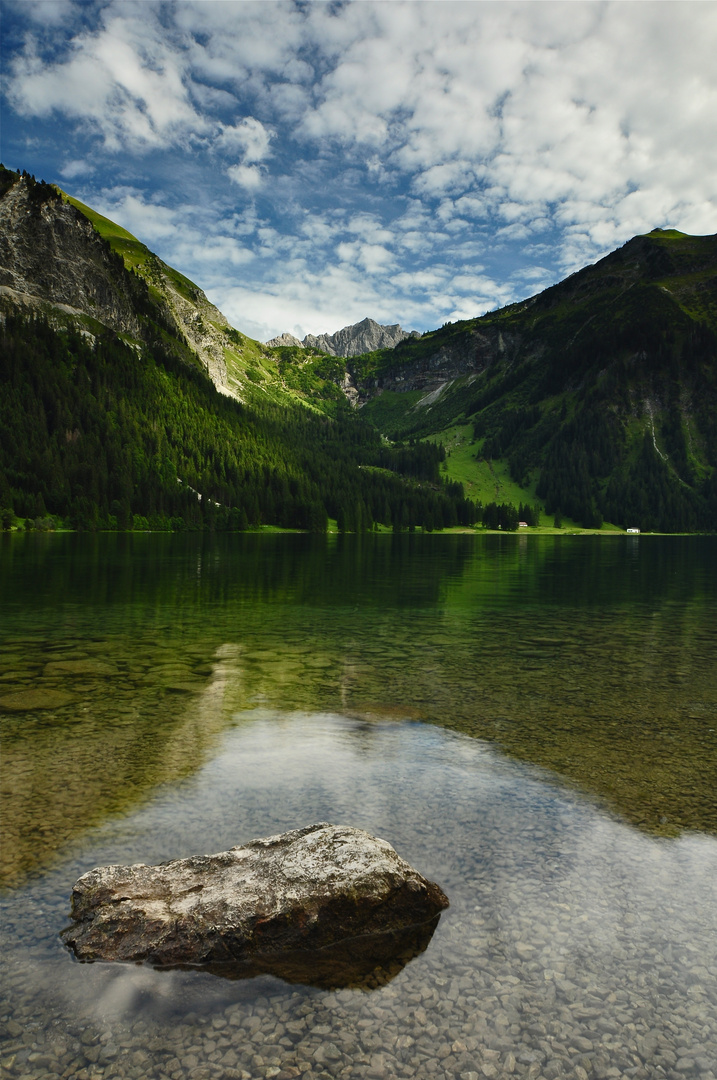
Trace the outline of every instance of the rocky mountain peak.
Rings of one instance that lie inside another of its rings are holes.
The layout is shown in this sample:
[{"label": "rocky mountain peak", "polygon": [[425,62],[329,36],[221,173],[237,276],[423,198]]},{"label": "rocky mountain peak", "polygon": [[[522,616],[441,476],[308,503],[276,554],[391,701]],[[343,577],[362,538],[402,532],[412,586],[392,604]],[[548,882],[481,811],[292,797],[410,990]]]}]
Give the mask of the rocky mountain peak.
[{"label": "rocky mountain peak", "polygon": [[32,179],[21,175],[16,182],[6,187],[0,200],[0,299],[23,308],[50,314],[50,308],[59,308],[66,314],[86,314],[94,320],[133,337],[139,336],[140,324],[127,283],[118,279],[117,261],[88,220],[48,185],[36,185]]},{"label": "rocky mountain peak", "polygon": [[290,346],[308,348],[339,357],[355,356],[381,349],[393,348],[400,342],[410,337],[417,338],[422,336],[416,331],[405,332],[399,324],[383,325],[366,316],[361,322],[343,328],[333,334],[308,335],[301,341],[289,333],[285,333],[265,343],[271,347]]},{"label": "rocky mountain peak", "polygon": [[303,343],[291,333],[285,332],[265,343],[270,347],[297,347],[304,348]]}]

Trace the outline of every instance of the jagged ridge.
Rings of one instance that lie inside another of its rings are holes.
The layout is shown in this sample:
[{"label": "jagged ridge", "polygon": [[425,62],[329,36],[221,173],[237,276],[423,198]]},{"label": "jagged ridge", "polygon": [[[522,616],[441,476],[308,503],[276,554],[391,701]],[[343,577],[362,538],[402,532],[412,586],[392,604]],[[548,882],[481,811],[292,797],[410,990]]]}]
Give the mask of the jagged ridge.
[{"label": "jagged ridge", "polygon": [[422,335],[416,331],[405,332],[399,324],[383,325],[367,317],[360,322],[343,328],[333,334],[307,335],[301,341],[289,333],[284,333],[265,343],[271,347],[299,347],[325,353],[334,356],[347,358],[382,349],[391,349],[404,340],[411,338],[418,339]]}]

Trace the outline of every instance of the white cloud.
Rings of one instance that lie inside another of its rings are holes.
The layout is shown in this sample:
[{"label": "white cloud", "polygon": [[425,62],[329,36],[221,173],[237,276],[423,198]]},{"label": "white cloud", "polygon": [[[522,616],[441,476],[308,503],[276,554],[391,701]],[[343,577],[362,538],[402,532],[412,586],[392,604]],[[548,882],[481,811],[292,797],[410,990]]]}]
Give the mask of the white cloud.
[{"label": "white cloud", "polygon": [[140,193],[131,189],[118,187],[88,197],[95,208],[139,238],[171,265],[184,272],[202,286],[206,277],[215,266],[238,267],[251,262],[255,256],[251,248],[226,231],[227,222],[218,220],[210,215],[198,215],[196,206],[187,205],[171,208],[156,202],[146,202]]},{"label": "white cloud", "polygon": [[[235,238],[221,234],[204,237],[193,234],[178,243],[175,247],[176,254],[172,257],[179,263],[197,265],[208,264],[211,268],[220,265],[227,265],[233,267],[240,267],[252,262],[255,257],[254,252],[239,243]],[[206,266],[203,273],[207,273]]]},{"label": "white cloud", "polygon": [[[104,206],[168,260],[179,257],[183,271],[219,284],[230,301],[272,334],[293,325],[312,332],[331,331],[366,314],[427,329],[431,323],[516,298],[522,282],[542,283],[595,258],[641,231],[665,224],[700,233],[717,231],[717,66],[717,3],[652,3],[372,2],[339,5],[189,0],[166,5],[110,0],[100,5],[9,4],[16,18],[26,17],[24,45],[8,57],[7,99],[24,124],[22,146],[32,146],[32,121],[52,117],[59,129],[56,171],[68,179],[88,178],[91,160]],[[127,187],[108,177],[121,166]],[[64,12],[47,30],[47,14]],[[187,209],[193,193],[202,208]]]},{"label": "white cloud", "polygon": [[469,163],[465,161],[456,161],[444,164],[437,164],[416,175],[413,180],[413,187],[416,192],[436,197],[440,196],[447,192],[461,192],[471,188],[474,178]]},{"label": "white cloud", "polygon": [[111,220],[115,221],[149,246],[174,238],[177,234],[184,216],[181,210],[173,210],[156,202],[147,202],[139,191],[123,187],[115,187],[104,191],[100,194],[87,196],[94,208]]},{"label": "white cloud", "polygon": [[[576,221],[585,202],[597,208],[606,228],[591,230],[596,245],[611,232],[623,239],[633,228],[684,216],[685,206],[699,206],[704,229],[717,227],[714,182],[717,142],[712,136],[717,108],[714,56],[717,43],[717,6],[700,4],[626,5],[419,4],[382,6],[372,37],[351,39],[320,86],[320,101],[305,121],[305,131],[318,137],[377,144],[377,154],[413,178],[415,193],[430,197],[465,187],[479,212],[487,211],[481,187],[492,192],[492,211],[526,221],[535,215],[551,217],[557,204],[565,219]],[[642,193],[643,214],[636,215],[628,193],[636,186]],[[386,54],[400,57],[385,76]]]},{"label": "white cloud", "polygon": [[17,55],[11,65],[10,100],[22,116],[49,116],[57,112],[85,121],[100,132],[108,149],[115,151],[125,147],[136,150],[169,145],[187,131],[205,131],[209,124],[192,106],[184,81],[185,71],[181,53],[164,38],[151,6],[146,6],[147,20],[113,15],[111,7],[102,14],[106,21],[96,31],[76,34],[68,55],[50,64],[43,62],[31,38],[24,53]]},{"label": "white cloud", "polygon": [[368,274],[375,274],[383,272],[394,264],[394,255],[382,245],[356,242],[338,244],[337,253],[340,260],[362,268]]},{"label": "white cloud", "polygon": [[234,152],[241,151],[241,162],[228,167],[226,172],[232,182],[248,191],[257,191],[262,185],[265,175],[265,167],[260,165],[270,154],[270,145],[273,133],[259,121],[252,117],[246,117],[233,126],[223,126],[214,144],[216,148]]},{"label": "white cloud", "polygon": [[242,150],[242,162],[246,164],[262,162],[269,156],[270,144],[273,133],[266,128],[261,122],[252,117],[246,117],[233,126],[223,126],[214,144],[218,147],[232,151]]},{"label": "white cloud", "polygon": [[440,268],[410,272],[406,272],[396,275],[393,279],[395,285],[407,292],[413,292],[417,290],[430,290],[443,286],[448,275],[445,268]]},{"label": "white cloud", "polygon": [[470,196],[463,196],[456,200],[453,206],[454,211],[459,214],[468,217],[478,219],[485,219],[489,213],[489,207],[485,197],[477,197],[475,194]]},{"label": "white cloud", "polygon": [[91,175],[95,171],[95,167],[92,163],[79,159],[69,160],[62,164],[59,170],[60,174],[64,179],[69,180]]},{"label": "white cloud", "polygon": [[395,237],[392,230],[384,226],[380,219],[376,215],[367,213],[355,214],[347,221],[345,228],[347,232],[361,237],[376,244],[382,244],[391,243]]},{"label": "white cloud", "polygon": [[11,0],[8,7],[18,9],[22,6],[23,14],[41,27],[57,27],[72,22],[77,10],[72,0]]},{"label": "white cloud", "polygon": [[549,279],[551,273],[545,267],[539,266],[533,266],[531,267],[524,267],[514,271],[511,277],[518,280],[530,281],[543,280]]},{"label": "white cloud", "polygon": [[261,187],[263,180],[263,173],[261,167],[254,165],[250,165],[239,164],[229,167],[226,171],[228,176],[234,183],[248,191],[254,191]]}]

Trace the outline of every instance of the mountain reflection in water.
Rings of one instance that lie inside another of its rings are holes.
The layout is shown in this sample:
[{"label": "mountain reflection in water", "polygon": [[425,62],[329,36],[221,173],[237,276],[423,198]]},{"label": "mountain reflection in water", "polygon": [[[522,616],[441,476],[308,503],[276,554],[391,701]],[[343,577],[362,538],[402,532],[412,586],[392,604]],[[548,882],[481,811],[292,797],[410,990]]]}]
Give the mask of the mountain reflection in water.
[{"label": "mountain reflection in water", "polygon": [[2,880],[10,885],[62,855],[91,827],[143,803],[161,785],[176,783],[200,768],[236,715],[259,704],[281,710],[334,711],[362,717],[370,724],[392,716],[436,723],[495,743],[515,758],[551,769],[646,831],[674,835],[684,828],[717,832],[717,751],[716,540],[698,537],[368,536],[325,538],[303,536],[15,535],[1,537],[0,707],[3,758],[2,797],[7,834],[2,849]]}]

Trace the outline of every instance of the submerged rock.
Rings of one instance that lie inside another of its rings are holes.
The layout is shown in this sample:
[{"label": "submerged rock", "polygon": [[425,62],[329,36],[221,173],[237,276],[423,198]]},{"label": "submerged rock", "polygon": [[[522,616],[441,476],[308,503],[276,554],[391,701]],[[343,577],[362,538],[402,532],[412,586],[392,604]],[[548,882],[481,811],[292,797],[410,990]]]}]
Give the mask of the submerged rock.
[{"label": "submerged rock", "polygon": [[113,675],[118,672],[114,665],[95,658],[83,658],[48,662],[44,667],[44,676],[61,675],[81,676],[104,675]]},{"label": "submerged rock", "polygon": [[23,711],[52,709],[63,707],[73,701],[73,695],[64,692],[51,689],[35,688],[24,688],[0,697],[0,708],[11,711]]},{"label": "submerged rock", "polygon": [[81,960],[147,961],[158,966],[199,965],[240,977],[267,970],[294,981],[346,983],[374,963],[404,962],[427,946],[440,913],[449,903],[439,886],[423,878],[386,842],[356,828],[321,823],[252,842],[215,855],[193,857],[157,865],[99,867],[82,876],[73,887],[71,916],[74,922],[61,936]]}]

